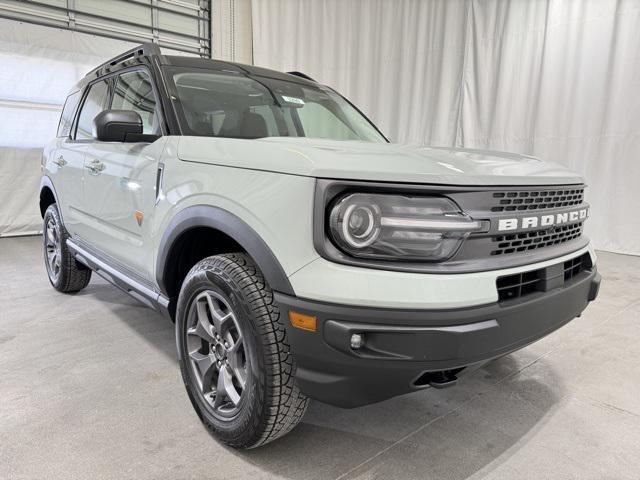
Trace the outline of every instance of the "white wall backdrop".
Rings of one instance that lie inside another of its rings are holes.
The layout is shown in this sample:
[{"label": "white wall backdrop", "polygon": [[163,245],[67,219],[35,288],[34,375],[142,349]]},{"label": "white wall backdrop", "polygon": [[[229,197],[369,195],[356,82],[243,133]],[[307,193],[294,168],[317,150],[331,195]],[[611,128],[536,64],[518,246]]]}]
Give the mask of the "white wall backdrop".
[{"label": "white wall backdrop", "polygon": [[587,223],[587,232],[599,249],[640,255],[640,1],[634,0],[252,0],[254,64],[281,70],[299,70],[339,90],[365,111],[393,141],[447,146],[460,146],[521,152],[560,162],[583,173],[589,185],[587,198],[592,204],[591,218]]},{"label": "white wall backdrop", "polygon": [[0,24],[0,116],[0,236],[40,232],[42,222],[38,208],[38,190],[41,176],[40,165],[42,146],[55,137],[60,111],[69,90],[73,84],[94,66],[123,51],[132,48],[135,44],[56,29],[1,19]]},{"label": "white wall backdrop", "polygon": [[[53,28],[0,19],[0,236],[36,233],[40,231],[42,222],[38,208],[38,190],[41,176],[40,167],[42,147],[55,136],[60,112],[70,88],[91,69],[110,58],[131,48],[138,44]],[[180,52],[163,50],[168,53],[184,54]]]}]

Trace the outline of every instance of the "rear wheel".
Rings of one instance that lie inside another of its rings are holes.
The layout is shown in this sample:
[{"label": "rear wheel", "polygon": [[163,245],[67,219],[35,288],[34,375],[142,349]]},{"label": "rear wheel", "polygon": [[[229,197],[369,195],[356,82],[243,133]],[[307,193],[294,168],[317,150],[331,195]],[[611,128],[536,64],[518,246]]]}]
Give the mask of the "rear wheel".
[{"label": "rear wheel", "polygon": [[45,265],[50,282],[56,290],[66,293],[76,292],[87,286],[91,277],[91,270],[75,261],[68,249],[66,243],[68,235],[62,224],[56,204],[52,204],[47,209],[44,216],[44,228],[43,241]]},{"label": "rear wheel", "polygon": [[181,370],[184,382],[193,406],[206,427],[223,442],[238,448],[252,448],[269,442],[285,434],[298,424],[306,410],[308,400],[299,390],[294,379],[295,365],[271,290],[258,269],[246,254],[238,253],[208,257],[194,266],[185,279],[178,301],[176,327]]}]

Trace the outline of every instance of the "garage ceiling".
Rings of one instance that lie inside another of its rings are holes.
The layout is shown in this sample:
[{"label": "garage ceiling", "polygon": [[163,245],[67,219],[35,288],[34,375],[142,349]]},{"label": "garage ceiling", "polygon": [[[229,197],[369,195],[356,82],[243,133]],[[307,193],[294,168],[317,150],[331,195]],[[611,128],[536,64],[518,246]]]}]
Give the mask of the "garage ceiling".
[{"label": "garage ceiling", "polygon": [[0,0],[0,18],[4,18],[92,34],[133,42],[154,42],[163,47],[184,52],[193,53],[206,57],[210,57],[211,47],[210,22],[211,0],[111,0],[107,2],[98,0]]}]

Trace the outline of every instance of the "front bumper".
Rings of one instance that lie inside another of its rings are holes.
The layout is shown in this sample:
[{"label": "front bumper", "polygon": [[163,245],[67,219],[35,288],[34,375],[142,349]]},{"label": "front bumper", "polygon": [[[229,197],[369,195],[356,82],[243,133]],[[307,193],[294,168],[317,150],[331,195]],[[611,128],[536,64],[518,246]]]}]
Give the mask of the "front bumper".
[{"label": "front bumper", "polygon": [[[411,310],[350,306],[311,301],[276,293],[275,298],[284,319],[290,310],[317,317],[316,333],[295,328],[286,320],[287,335],[297,363],[296,377],[301,390],[310,397],[331,404],[344,407],[354,407],[376,402],[422,388],[419,380],[427,372],[450,371],[496,358],[523,347],[545,336],[578,316],[597,295],[601,277],[594,267],[581,273],[562,286],[548,291],[532,293],[522,298],[474,307],[439,310]],[[350,340],[352,333],[364,333],[365,346],[357,350],[351,349]]]}]

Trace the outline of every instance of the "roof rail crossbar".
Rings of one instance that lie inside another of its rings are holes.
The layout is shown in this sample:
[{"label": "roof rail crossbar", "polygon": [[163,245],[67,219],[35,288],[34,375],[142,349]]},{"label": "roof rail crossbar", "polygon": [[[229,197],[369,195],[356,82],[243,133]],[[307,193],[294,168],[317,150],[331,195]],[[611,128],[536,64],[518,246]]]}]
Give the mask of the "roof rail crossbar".
[{"label": "roof rail crossbar", "polygon": [[145,55],[149,56],[154,55],[162,55],[158,45],[153,43],[144,43],[121,54],[111,59],[95,68],[86,74],[86,77],[95,73],[98,76],[103,69],[106,73],[113,67],[127,60],[140,56]]},{"label": "roof rail crossbar", "polygon": [[286,72],[288,73],[288,74],[300,77],[310,81],[316,82],[314,79],[307,75],[301,72],[295,71]]}]

